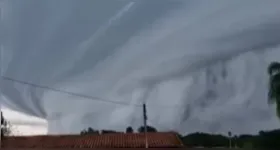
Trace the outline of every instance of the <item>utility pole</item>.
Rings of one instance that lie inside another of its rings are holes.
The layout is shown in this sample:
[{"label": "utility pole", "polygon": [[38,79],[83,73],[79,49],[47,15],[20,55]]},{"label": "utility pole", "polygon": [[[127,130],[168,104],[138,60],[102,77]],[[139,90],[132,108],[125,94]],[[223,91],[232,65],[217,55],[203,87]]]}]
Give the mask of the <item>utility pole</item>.
[{"label": "utility pole", "polygon": [[144,123],[144,127],[145,141],[145,148],[148,148],[148,144],[147,133],[147,114],[146,109],[146,105],[144,102],[143,107],[143,117],[144,121],[143,119]]},{"label": "utility pole", "polygon": [[229,138],[229,148],[232,148],[232,136],[231,138],[232,134],[229,130],[228,134]]}]

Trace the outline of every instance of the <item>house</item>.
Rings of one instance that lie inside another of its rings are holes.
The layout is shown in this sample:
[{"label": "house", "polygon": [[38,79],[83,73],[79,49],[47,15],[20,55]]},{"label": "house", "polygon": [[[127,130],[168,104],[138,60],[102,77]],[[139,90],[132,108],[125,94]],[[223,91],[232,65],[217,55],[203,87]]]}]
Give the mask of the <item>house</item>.
[{"label": "house", "polygon": [[[2,139],[2,148],[145,148],[145,133],[107,133],[109,134],[93,135],[55,135],[33,136],[14,136],[6,137]],[[149,148],[179,148],[184,147],[182,143],[175,133],[171,132],[159,132],[151,133],[147,132],[147,141]]]}]

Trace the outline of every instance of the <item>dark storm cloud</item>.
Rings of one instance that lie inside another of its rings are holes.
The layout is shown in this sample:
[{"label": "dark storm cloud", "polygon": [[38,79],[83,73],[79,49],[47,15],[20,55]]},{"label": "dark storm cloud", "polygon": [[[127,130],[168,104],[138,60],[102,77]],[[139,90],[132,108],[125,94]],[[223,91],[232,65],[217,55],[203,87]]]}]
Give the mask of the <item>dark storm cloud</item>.
[{"label": "dark storm cloud", "polygon": [[[78,132],[82,127],[91,126],[98,128],[108,128],[123,129],[130,123],[135,127],[142,123],[141,108],[134,106],[144,102],[148,104],[149,123],[163,130],[177,130],[181,132],[201,131],[226,132],[230,129],[236,132],[254,132],[260,128],[272,128],[278,125],[273,117],[273,111],[267,107],[265,100],[266,78],[264,70],[270,60],[280,51],[275,49],[273,54],[269,49],[279,46],[280,41],[279,2],[275,1],[269,3],[262,0],[234,1],[218,0],[214,3],[209,1],[189,0],[165,0],[139,1],[121,0],[117,1],[105,0],[59,0],[26,0],[22,1],[12,0],[4,0],[4,13],[2,30],[8,35],[3,41],[1,55],[1,67],[3,76],[30,83],[50,87],[58,90],[45,89],[1,79],[0,84],[1,95],[5,96],[4,102],[14,109],[45,118],[49,121],[50,132]],[[116,105],[113,101],[127,103],[128,105]],[[242,126],[236,126],[240,121]],[[80,122],[73,119],[80,118]],[[256,125],[253,129],[252,124]]]}]

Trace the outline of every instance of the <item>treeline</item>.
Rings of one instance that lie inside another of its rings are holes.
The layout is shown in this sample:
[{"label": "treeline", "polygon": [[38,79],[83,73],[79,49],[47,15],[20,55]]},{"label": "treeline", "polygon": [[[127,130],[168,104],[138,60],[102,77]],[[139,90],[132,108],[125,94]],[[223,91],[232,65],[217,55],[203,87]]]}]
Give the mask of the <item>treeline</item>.
[{"label": "treeline", "polygon": [[[218,147],[225,147],[248,148],[280,148],[280,129],[276,129],[278,130],[264,131],[260,131],[259,134],[255,135],[250,135],[248,134],[231,136],[231,133],[227,136],[219,134],[213,134],[197,132],[198,133],[193,133],[183,136],[179,134],[178,135],[178,136],[186,147],[205,147],[209,148]],[[100,130],[102,131],[95,130],[91,128],[86,129],[81,131],[81,135],[92,134],[97,134],[118,133],[125,133],[123,132],[111,130]],[[147,132],[157,132],[157,129],[151,126],[147,126]],[[128,127],[125,132],[128,133],[133,133],[134,131],[132,127]],[[142,126],[137,129],[138,134],[144,132],[144,127]]]},{"label": "treeline", "polygon": [[[86,129],[85,129],[80,132],[81,135],[96,134],[100,134],[115,133],[124,133],[122,132],[121,132],[113,130],[96,130],[90,127]],[[157,132],[157,129],[151,126],[147,126],[147,132]],[[140,126],[137,130],[138,133],[142,133],[146,131],[145,130],[144,126]],[[127,127],[125,132],[128,133],[133,133],[134,131],[132,127]]]},{"label": "treeline", "polygon": [[189,134],[185,136],[180,136],[185,146],[192,147],[200,147],[198,146],[207,147],[229,147],[230,144],[232,147],[245,148],[280,148],[280,129],[276,129],[278,130],[264,131],[260,131],[258,135],[253,135],[245,134],[231,137],[217,134],[199,133],[195,133]]}]

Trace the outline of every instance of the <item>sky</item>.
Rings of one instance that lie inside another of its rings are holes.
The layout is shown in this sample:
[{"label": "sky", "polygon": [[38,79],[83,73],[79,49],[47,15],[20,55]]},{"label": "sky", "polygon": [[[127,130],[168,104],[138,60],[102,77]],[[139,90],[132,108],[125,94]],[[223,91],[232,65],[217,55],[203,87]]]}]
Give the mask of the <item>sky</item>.
[{"label": "sky", "polygon": [[[267,85],[268,77],[266,73],[266,68],[271,61],[279,61],[280,18],[279,1],[247,0],[215,0],[217,2],[201,0],[155,0],[151,1],[113,0],[47,0],[1,0],[1,28],[3,41],[1,45],[1,75],[0,86],[1,102],[10,108],[21,112],[46,119],[48,123],[47,129],[50,134],[61,133],[75,133],[90,126],[96,129],[108,129],[123,130],[130,125],[136,128],[142,124],[142,103],[146,102],[148,111],[148,124],[156,127],[161,130],[174,130],[184,133],[199,131],[226,133],[231,130],[235,133],[255,133],[261,129],[271,129],[279,127],[279,121],[276,117],[274,107],[267,104]],[[16,119],[18,124],[24,124]]]},{"label": "sky", "polygon": [[10,123],[12,128],[12,135],[17,135],[21,136],[30,135],[43,135],[47,133],[47,124],[46,120],[28,115],[23,113],[19,112],[6,108],[4,108],[2,107],[1,111],[2,111],[4,116],[9,123]]}]

